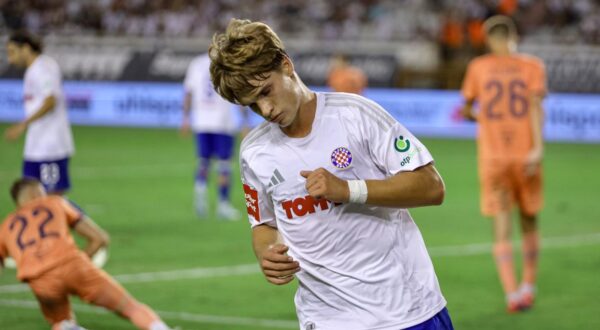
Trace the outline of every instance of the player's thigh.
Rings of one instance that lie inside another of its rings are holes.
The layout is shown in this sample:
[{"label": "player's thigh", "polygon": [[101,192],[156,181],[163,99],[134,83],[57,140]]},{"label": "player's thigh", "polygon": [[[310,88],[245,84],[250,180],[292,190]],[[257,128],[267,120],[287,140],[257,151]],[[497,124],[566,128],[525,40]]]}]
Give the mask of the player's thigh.
[{"label": "player's thigh", "polygon": [[196,133],[196,152],[198,158],[202,158],[209,159],[213,155],[214,151],[214,134],[210,133]]},{"label": "player's thigh", "polygon": [[481,207],[482,213],[487,216],[495,216],[500,212],[505,211],[510,209],[513,185],[510,175],[510,164],[498,161],[479,161],[479,168],[480,189]]},{"label": "player's thigh", "polygon": [[522,213],[528,216],[533,216],[539,212],[543,203],[543,173],[541,165],[538,167],[533,175],[527,175],[525,168],[525,164],[516,164],[513,169],[513,174],[517,179],[516,196],[517,202]]},{"label": "player's thigh", "polygon": [[227,160],[231,159],[233,151],[234,142],[234,138],[232,135],[224,134],[215,134],[214,140],[215,152],[219,160]]},{"label": "player's thigh", "polygon": [[123,305],[127,303],[130,296],[125,289],[104,271],[95,267],[87,257],[81,256],[78,260],[68,265],[71,269],[69,285],[70,292],[80,297],[83,301],[115,311],[120,311]]},{"label": "player's thigh", "polygon": [[63,320],[70,319],[72,313],[70,303],[68,299],[68,291],[62,273],[57,272],[57,270],[51,270],[39,278],[32,280],[28,283],[34,294],[40,306],[40,308],[46,320],[52,324],[57,323]]}]

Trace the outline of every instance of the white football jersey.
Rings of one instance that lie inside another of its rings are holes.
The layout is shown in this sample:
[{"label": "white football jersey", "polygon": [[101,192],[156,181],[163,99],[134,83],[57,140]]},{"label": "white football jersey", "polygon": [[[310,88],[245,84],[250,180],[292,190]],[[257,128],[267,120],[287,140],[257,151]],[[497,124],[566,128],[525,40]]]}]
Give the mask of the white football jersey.
[{"label": "white football jersey", "polygon": [[290,249],[289,254],[299,261],[301,270],[297,275],[299,283],[295,301],[301,329],[336,330],[396,330],[412,326],[427,320],[443,309],[447,303],[441,293],[434,269],[421,235],[408,210],[356,204],[342,204],[311,198],[305,188],[305,180],[299,173],[303,170],[312,170],[322,167],[343,179],[384,179],[403,171],[412,171],[434,161],[427,149],[406,129],[377,104],[359,95],[340,93],[317,93],[317,107],[311,133],[303,138],[288,138],[276,124],[266,122],[253,130],[242,142],[240,160],[249,220],[252,226],[264,224],[277,228]]},{"label": "white football jersey", "polygon": [[73,139],[68,117],[65,98],[62,86],[62,76],[58,65],[55,60],[48,56],[40,54],[26,70],[24,78],[24,100],[25,114],[27,118],[38,112],[47,96],[55,96],[56,104],[52,111],[30,124],[27,130],[25,142],[24,158],[29,161],[47,161],[63,159],[71,156],[74,151]]},{"label": "white football jersey", "polygon": [[236,106],[230,103],[215,92],[210,77],[210,59],[206,53],[195,58],[189,65],[184,82],[185,91],[191,93],[192,97],[191,110],[191,126],[194,132],[199,133],[212,133],[233,134],[237,127],[235,117],[232,112]]}]

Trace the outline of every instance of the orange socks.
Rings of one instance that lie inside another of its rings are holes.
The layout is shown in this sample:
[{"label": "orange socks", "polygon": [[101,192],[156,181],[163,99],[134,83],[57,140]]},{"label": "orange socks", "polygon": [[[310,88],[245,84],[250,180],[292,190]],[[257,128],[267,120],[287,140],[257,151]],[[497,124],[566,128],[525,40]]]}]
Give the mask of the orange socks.
[{"label": "orange socks", "polygon": [[539,238],[537,230],[526,233],[523,234],[522,248],[523,254],[523,275],[522,282],[527,285],[534,286],[535,285],[537,270],[537,266],[539,250]]}]

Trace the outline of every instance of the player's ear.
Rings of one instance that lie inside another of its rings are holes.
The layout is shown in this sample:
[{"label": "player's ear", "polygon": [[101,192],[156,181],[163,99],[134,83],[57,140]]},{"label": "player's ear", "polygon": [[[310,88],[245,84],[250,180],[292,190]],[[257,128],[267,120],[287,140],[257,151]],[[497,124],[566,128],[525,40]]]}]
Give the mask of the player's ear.
[{"label": "player's ear", "polygon": [[292,62],[290,58],[286,56],[285,56],[282,62],[281,68],[283,74],[290,77],[293,76],[294,71],[294,67]]}]

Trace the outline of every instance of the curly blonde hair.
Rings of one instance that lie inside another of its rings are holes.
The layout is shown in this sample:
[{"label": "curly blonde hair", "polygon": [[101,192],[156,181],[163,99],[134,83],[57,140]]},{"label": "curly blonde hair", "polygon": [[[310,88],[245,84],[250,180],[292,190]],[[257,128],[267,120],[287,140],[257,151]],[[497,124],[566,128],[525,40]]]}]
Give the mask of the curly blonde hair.
[{"label": "curly blonde hair", "polygon": [[211,79],[217,93],[232,103],[242,104],[240,99],[252,93],[257,88],[248,82],[251,80],[263,80],[268,78],[270,72],[280,69],[282,62],[287,56],[283,43],[267,24],[259,22],[253,22],[249,20],[232,19],[224,33],[214,35],[208,52],[211,62],[210,69]]}]

